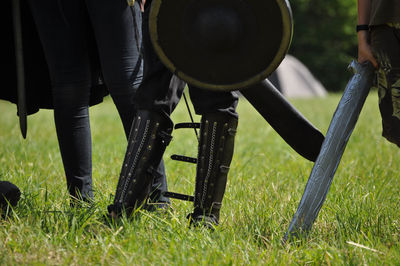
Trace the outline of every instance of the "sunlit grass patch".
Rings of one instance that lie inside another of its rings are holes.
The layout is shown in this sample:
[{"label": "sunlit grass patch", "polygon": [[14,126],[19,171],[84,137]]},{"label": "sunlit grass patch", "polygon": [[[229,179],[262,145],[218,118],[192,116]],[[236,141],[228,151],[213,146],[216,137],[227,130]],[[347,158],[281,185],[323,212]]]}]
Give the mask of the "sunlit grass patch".
[{"label": "sunlit grass patch", "polygon": [[[0,221],[0,264],[7,264],[177,264],[274,264],[400,264],[400,239],[399,149],[382,138],[376,92],[371,92],[348,144],[326,200],[308,238],[300,242],[282,246],[281,240],[298,205],[313,164],[294,152],[248,103],[241,99],[238,110],[240,116],[233,160],[221,213],[221,226],[215,232],[189,229],[186,217],[192,210],[192,203],[172,200],[174,212],[152,213],[142,211],[134,219],[124,218],[117,224],[111,225],[104,218],[107,205],[111,203],[117,182],[126,143],[121,123],[110,99],[90,109],[93,144],[93,180],[95,192],[94,206],[84,208],[70,208],[54,125],[52,111],[43,110],[28,118],[28,139],[23,140],[19,132],[15,106],[0,101],[0,179],[11,181],[21,188],[22,198],[9,219]],[[194,193],[195,165],[173,161],[168,157],[174,153],[195,157],[197,153],[197,141],[192,129],[181,129],[173,132],[174,138],[164,155],[170,191],[188,194]],[[340,97],[337,93],[323,99],[290,100],[315,126],[325,133]],[[190,121],[185,105],[181,102],[173,116],[174,123]]]}]

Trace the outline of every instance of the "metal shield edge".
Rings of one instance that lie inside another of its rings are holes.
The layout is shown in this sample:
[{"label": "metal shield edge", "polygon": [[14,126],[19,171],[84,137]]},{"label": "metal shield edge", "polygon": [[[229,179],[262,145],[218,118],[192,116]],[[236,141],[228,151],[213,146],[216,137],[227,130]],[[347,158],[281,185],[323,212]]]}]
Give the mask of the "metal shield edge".
[{"label": "metal shield edge", "polygon": [[266,78],[277,68],[284,58],[287,53],[291,43],[293,35],[293,23],[292,12],[288,0],[276,0],[281,10],[283,27],[284,30],[280,47],[271,64],[262,72],[244,81],[232,84],[214,84],[203,82],[185,74],[182,70],[177,69],[173,63],[164,52],[158,42],[157,19],[161,4],[163,0],[153,0],[151,6],[149,21],[149,26],[150,36],[154,49],[162,62],[169,70],[183,80],[190,84],[201,88],[220,91],[230,91],[248,87],[262,81]]}]

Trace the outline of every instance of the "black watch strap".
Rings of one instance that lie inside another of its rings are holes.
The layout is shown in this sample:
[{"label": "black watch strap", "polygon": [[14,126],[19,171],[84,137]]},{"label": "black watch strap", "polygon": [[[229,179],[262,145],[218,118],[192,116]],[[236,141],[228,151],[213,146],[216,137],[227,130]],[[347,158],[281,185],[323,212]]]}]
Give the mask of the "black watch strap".
[{"label": "black watch strap", "polygon": [[356,28],[356,32],[362,31],[364,30],[368,31],[369,29],[369,25],[365,24],[361,24],[363,25],[357,25]]}]

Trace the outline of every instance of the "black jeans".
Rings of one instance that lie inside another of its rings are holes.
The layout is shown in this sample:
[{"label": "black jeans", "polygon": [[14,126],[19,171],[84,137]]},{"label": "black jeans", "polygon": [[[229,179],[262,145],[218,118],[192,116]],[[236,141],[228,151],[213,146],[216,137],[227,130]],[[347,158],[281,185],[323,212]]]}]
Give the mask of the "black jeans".
[{"label": "black jeans", "polygon": [[[84,198],[93,198],[92,185],[92,164],[91,137],[89,115],[89,97],[96,64],[100,63],[104,81],[117,108],[123,124],[126,137],[128,136],[135,112],[133,100],[136,91],[142,80],[143,70],[143,61],[141,55],[141,26],[142,16],[138,3],[131,9],[124,0],[29,0],[30,7],[43,45],[52,83],[55,122],[59,144],[67,180],[68,188],[72,196],[80,196]],[[164,175],[155,186],[166,188],[166,180],[164,172],[164,167],[161,163],[159,170]],[[94,35],[94,41],[89,38]]]}]

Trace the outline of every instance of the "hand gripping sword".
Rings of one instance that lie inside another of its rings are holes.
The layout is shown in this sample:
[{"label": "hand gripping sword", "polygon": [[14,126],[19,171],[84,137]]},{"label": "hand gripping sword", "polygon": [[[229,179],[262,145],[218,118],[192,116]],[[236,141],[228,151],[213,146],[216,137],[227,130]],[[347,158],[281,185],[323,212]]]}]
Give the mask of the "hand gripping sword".
[{"label": "hand gripping sword", "polygon": [[25,140],[27,132],[27,111],[26,107],[25,86],[24,66],[22,38],[21,19],[20,0],[12,0],[13,20],[14,38],[15,48],[16,64],[17,84],[17,88],[18,102],[17,104],[19,120],[20,128],[22,135]]},{"label": "hand gripping sword", "polygon": [[351,135],[370,89],[374,75],[374,69],[370,61],[363,64],[352,61],[348,68],[353,70],[354,74],[349,81],[334,114],[322,145],[321,150],[313,167],[300,203],[287,232],[283,238],[283,242],[304,236],[309,232],[325,200],[335,173],[340,161],[347,143]]}]

